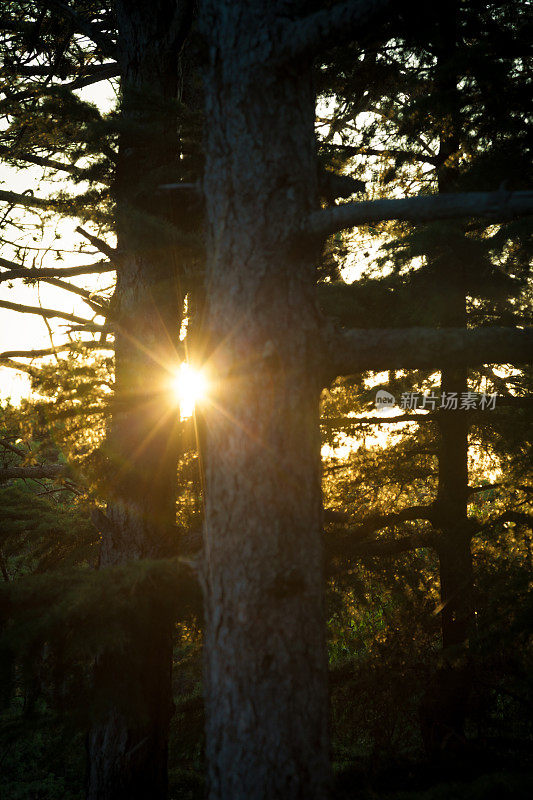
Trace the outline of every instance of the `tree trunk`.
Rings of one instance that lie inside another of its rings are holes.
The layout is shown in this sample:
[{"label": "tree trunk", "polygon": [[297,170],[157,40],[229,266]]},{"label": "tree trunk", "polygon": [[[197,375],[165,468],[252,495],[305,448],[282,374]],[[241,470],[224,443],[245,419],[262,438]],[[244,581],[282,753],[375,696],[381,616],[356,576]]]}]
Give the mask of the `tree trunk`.
[{"label": "tree trunk", "polygon": [[[442,537],[439,549],[442,615],[442,645],[445,650],[463,645],[468,640],[473,614],[472,589],[473,580],[470,535],[467,513],[468,487],[468,421],[464,412],[450,411],[442,414],[440,421],[439,480],[438,503]],[[456,391],[460,394],[467,389],[466,370],[446,370],[442,375],[442,392]]]},{"label": "tree trunk", "polygon": [[[442,649],[442,662],[432,680],[425,697],[421,711],[422,727],[426,751],[431,758],[441,758],[447,754],[459,755],[465,750],[464,728],[470,690],[470,669],[465,648],[472,630],[473,616],[473,574],[471,550],[471,538],[467,515],[468,479],[468,423],[465,412],[453,411],[443,412],[440,420],[439,485],[437,502],[438,516],[436,521],[441,531],[438,550],[440,574],[440,590]],[[442,392],[467,391],[466,369],[442,371]]]},{"label": "tree trunk", "polygon": [[[156,220],[165,213],[150,183],[153,171],[178,162],[178,124],[176,108],[179,50],[183,32],[174,0],[135,3],[130,0],[116,0],[122,97],[122,125],[115,185],[118,244],[121,257],[117,266],[116,309],[116,380],[112,420],[108,437],[107,510],[102,532],[100,566],[119,564],[136,559],[163,557],[172,547],[170,536],[175,523],[176,472],[179,452],[178,413],[168,383],[177,364],[177,348],[183,303],[176,256],[170,239],[163,236]],[[167,796],[167,738],[172,706],[171,684],[172,620],[158,598],[147,600],[144,612],[127,626],[120,648],[98,654],[95,670],[97,712],[88,739],[89,776],[87,797],[91,800],[160,800]]]},{"label": "tree trunk", "polygon": [[205,185],[208,217],[207,342],[213,399],[205,414],[206,513],[205,526],[205,678],[209,796],[213,800],[265,800],[327,797],[329,780],[327,663],[324,619],[320,469],[318,341],[320,322],[314,301],[316,253],[291,248],[285,237],[317,203],[317,175],[314,146],[314,99],[309,62],[276,66],[261,60],[276,43],[272,30],[274,6],[265,1],[231,3],[203,0],[203,22],[210,52],[206,87],[208,120]]},{"label": "tree trunk", "polygon": [[[457,393],[457,410],[441,410],[439,421],[440,434],[437,509],[441,538],[438,550],[440,575],[441,625],[443,655],[441,664],[425,697],[422,710],[423,728],[426,750],[431,757],[440,757],[447,752],[457,753],[464,749],[464,727],[470,688],[470,672],[465,651],[473,622],[473,574],[471,544],[467,513],[468,491],[468,422],[466,414],[460,410],[461,394],[468,391],[468,373],[465,367],[443,369],[441,375],[441,396]],[[438,44],[436,48],[436,86],[440,93],[442,106],[448,112],[443,115],[437,171],[439,193],[458,191],[456,158],[460,147],[461,118],[454,61],[457,57],[457,35],[458,8],[455,2],[452,8],[447,8],[440,19]],[[445,327],[467,327],[464,266],[454,252],[445,252],[434,259],[434,267],[437,272],[437,283],[446,299],[445,316],[440,322]],[[458,230],[458,240],[463,234]]]}]

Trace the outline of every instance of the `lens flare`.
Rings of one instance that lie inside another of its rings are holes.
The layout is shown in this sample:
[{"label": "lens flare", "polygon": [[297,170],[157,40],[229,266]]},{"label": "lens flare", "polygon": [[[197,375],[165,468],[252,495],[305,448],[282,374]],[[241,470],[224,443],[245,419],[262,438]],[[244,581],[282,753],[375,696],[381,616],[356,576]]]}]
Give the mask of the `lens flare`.
[{"label": "lens flare", "polygon": [[176,398],[179,403],[181,419],[185,419],[191,417],[194,411],[195,405],[205,397],[207,389],[207,383],[205,375],[199,370],[184,362],[181,364],[173,381],[173,387]]}]

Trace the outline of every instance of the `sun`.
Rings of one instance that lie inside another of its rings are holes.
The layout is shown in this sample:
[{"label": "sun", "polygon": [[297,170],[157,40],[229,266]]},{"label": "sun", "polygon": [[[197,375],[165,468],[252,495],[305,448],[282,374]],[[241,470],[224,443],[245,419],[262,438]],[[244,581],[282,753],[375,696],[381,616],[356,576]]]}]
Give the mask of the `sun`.
[{"label": "sun", "polygon": [[173,380],[173,389],[180,406],[180,415],[183,420],[192,416],[196,403],[203,399],[206,395],[207,389],[207,381],[205,375],[199,370],[184,362],[180,366]]}]

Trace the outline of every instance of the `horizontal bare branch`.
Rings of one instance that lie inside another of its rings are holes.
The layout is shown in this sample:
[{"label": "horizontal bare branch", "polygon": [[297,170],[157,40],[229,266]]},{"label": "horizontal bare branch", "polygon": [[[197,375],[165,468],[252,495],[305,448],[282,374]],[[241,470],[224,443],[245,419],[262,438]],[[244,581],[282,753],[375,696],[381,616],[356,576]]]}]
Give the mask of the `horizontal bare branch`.
[{"label": "horizontal bare branch", "polygon": [[349,202],[312,212],[301,228],[303,234],[319,237],[325,237],[341,230],[367,224],[374,224],[384,221],[397,220],[415,223],[465,217],[482,217],[495,221],[533,214],[533,191],[507,192],[502,190],[494,192],[428,195],[399,199],[390,199],[356,202]]},{"label": "horizontal bare branch", "polygon": [[[86,325],[89,321],[79,316],[55,309],[42,308],[38,306],[29,306],[4,300],[0,300],[0,307],[16,311],[22,313],[26,313],[35,314],[47,319],[54,318],[64,319],[76,323]],[[103,326],[97,326],[100,328]]]},{"label": "horizontal bare branch", "polygon": [[74,174],[80,172],[79,168],[74,165],[65,163],[52,159],[25,152],[16,152],[10,147],[0,145],[0,154],[11,158],[17,161],[22,161],[47,168],[50,168]]},{"label": "horizontal bare branch", "polygon": [[65,352],[83,349],[92,350],[105,350],[114,351],[114,344],[102,343],[98,341],[92,341],[90,342],[69,342],[54,347],[29,350],[19,350],[5,351],[0,353],[0,360],[16,358],[25,358],[34,359],[49,356],[61,352]]},{"label": "horizontal bare branch", "polygon": [[75,267],[53,268],[29,268],[23,267],[19,264],[0,258],[0,266],[5,267],[9,272],[0,273],[0,282],[10,281],[19,278],[34,278],[38,280],[45,280],[49,278],[60,278],[91,274],[111,272],[116,271],[116,266],[109,262],[105,261],[100,261],[92,264]]},{"label": "horizontal bare branch", "polygon": [[522,364],[531,361],[533,353],[533,328],[522,329],[514,328],[483,328],[473,329],[451,328],[444,329],[422,328],[401,329],[364,329],[340,330],[324,336],[324,374],[328,383],[339,375],[346,375],[366,370],[414,369],[441,368],[447,366],[474,366],[480,364]]},{"label": "horizontal bare branch", "polygon": [[[94,299],[94,294],[88,290],[57,278],[47,277],[39,277],[40,280],[63,290],[73,293],[82,298],[85,303],[94,311],[98,314],[103,316],[107,316],[109,312],[106,302],[99,301]],[[30,277],[31,269],[19,266],[17,271],[22,272],[21,277]]]},{"label": "horizontal bare branch", "polygon": [[103,325],[93,322],[87,322],[83,325],[79,325],[63,326],[68,328],[68,333],[77,332],[111,332],[110,328],[108,323]]},{"label": "horizontal bare branch", "polygon": [[501,516],[496,522],[511,522],[520,525],[524,525],[533,528],[533,515],[521,512],[510,510],[511,511],[504,512]]}]

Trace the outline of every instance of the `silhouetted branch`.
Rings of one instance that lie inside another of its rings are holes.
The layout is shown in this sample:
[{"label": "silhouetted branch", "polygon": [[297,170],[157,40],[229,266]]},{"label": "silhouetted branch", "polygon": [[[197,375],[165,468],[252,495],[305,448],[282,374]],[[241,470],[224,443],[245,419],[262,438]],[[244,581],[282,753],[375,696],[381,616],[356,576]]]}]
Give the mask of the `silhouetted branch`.
[{"label": "silhouetted branch", "polygon": [[81,226],[77,226],[76,231],[86,238],[93,246],[105,255],[116,264],[120,257],[119,252],[106,243],[103,239],[87,232]]},{"label": "silhouetted branch", "polygon": [[46,209],[50,207],[50,201],[44,198],[35,197],[33,194],[23,194],[10,191],[0,190],[0,201],[6,202],[14,206],[19,205],[29,208],[37,208]]},{"label": "silhouetted branch", "polygon": [[113,42],[100,31],[96,25],[83,17],[73,8],[66,3],[59,0],[46,0],[49,6],[58,10],[70,21],[78,32],[83,34],[93,41],[99,48],[103,54],[110,58],[116,58],[116,48]]},{"label": "silhouetted branch", "polygon": [[24,450],[12,444],[6,439],[2,438],[0,441],[0,445],[6,449],[10,450],[12,452],[21,457],[24,457],[28,454]]},{"label": "silhouetted branch", "polygon": [[0,258],[0,266],[4,267],[9,271],[0,273],[0,282],[22,278],[34,278],[38,280],[45,280],[48,278],[59,278],[90,274],[111,272],[116,270],[116,266],[108,262],[102,261],[87,265],[77,267],[51,268],[27,268],[13,262]]},{"label": "silhouetted branch", "polygon": [[[98,314],[103,316],[107,316],[109,312],[107,305],[93,299],[93,294],[88,290],[56,278],[39,276],[39,280],[55,286],[61,289],[80,296],[87,305]],[[21,273],[20,277],[31,277],[31,270],[20,266],[16,269]]]},{"label": "silhouetted branch", "polygon": [[384,199],[369,201],[343,203],[313,212],[302,226],[302,233],[315,237],[325,237],[344,229],[367,224],[374,224],[384,221],[397,220],[415,223],[465,217],[483,217],[493,221],[533,214],[533,191],[508,192],[499,190],[495,192],[431,195],[400,199]]},{"label": "silhouetted branch", "polygon": [[5,358],[0,355],[0,366],[20,371],[32,376],[37,374],[37,370],[33,367],[27,364],[21,362],[17,362],[12,360],[8,358]]},{"label": "silhouetted branch", "polygon": [[[81,317],[67,312],[57,310],[25,305],[4,300],[0,300],[0,307],[19,312],[35,314],[47,319],[54,318],[59,318],[85,325],[88,321]],[[97,326],[100,328],[103,326]]]},{"label": "silhouetted branch", "polygon": [[94,66],[93,71],[88,71],[84,70],[84,73],[69,83],[63,84],[63,88],[74,90],[86,87],[107,79],[120,75],[120,67],[116,62],[108,63],[110,62]]},{"label": "silhouetted branch", "polygon": [[466,329],[460,328],[435,329],[429,328],[408,328],[404,329],[349,329],[326,333],[324,344],[324,371],[327,383],[340,375],[347,375],[366,370],[412,369],[441,368],[445,366],[472,366],[480,364],[518,364],[530,362],[533,352],[533,329],[493,328]]},{"label": "silhouetted branch", "polygon": [[17,350],[7,351],[0,353],[0,359],[23,358],[29,358],[34,359],[49,356],[61,352],[83,349],[92,350],[105,350],[114,351],[114,344],[104,344],[98,341],[94,342],[71,342],[48,348],[28,350]]},{"label": "silhouetted branch", "polygon": [[86,322],[82,325],[74,325],[68,326],[68,333],[75,332],[101,332],[105,331],[107,332],[111,332],[111,330],[108,323],[103,325],[93,322]]},{"label": "silhouetted branch", "polygon": [[324,427],[333,428],[350,427],[360,425],[368,425],[391,424],[410,422],[418,423],[422,422],[435,421],[438,415],[430,413],[423,413],[421,414],[404,414],[386,417],[321,417],[320,424]]},{"label": "silhouetted branch", "polygon": [[310,57],[330,46],[364,36],[372,26],[379,25],[379,17],[391,4],[393,0],[346,0],[330,7],[284,23],[277,33],[277,42],[273,55],[276,60],[305,58]]},{"label": "silhouetted branch", "polygon": [[68,468],[66,464],[56,464],[54,465],[46,465],[24,466],[0,468],[0,482],[13,479],[24,478],[30,479],[51,478],[57,477],[65,473]]},{"label": "silhouetted branch", "polygon": [[[367,516],[356,526],[344,532],[344,536],[349,537],[358,541],[376,531],[388,527],[407,521],[424,520],[432,522],[436,520],[436,511],[433,505],[416,505],[402,509],[397,512],[393,512],[386,514],[372,514]],[[336,522],[355,521],[354,516],[345,515],[344,512],[333,512],[329,510],[325,521]],[[341,514],[343,518],[341,521]]]},{"label": "silhouetted branch", "polygon": [[533,528],[533,515],[522,512],[512,510],[508,510],[499,515],[486,523],[478,523],[473,526],[472,535],[477,536],[497,526],[499,523],[512,522],[519,525],[524,525]]},{"label": "silhouetted branch", "polygon": [[359,541],[351,537],[337,537],[330,539],[326,539],[326,553],[331,558],[341,558],[358,559],[368,557],[380,557],[397,555],[420,548],[436,548],[436,536],[432,533],[422,533],[418,532],[380,541],[378,540]]},{"label": "silhouetted branch", "polygon": [[72,164],[68,164],[44,157],[35,155],[30,153],[20,152],[16,152],[11,148],[0,144],[0,154],[10,157],[17,161],[23,161],[47,168],[51,168],[73,174],[77,173],[81,170]]},{"label": "silhouetted branch", "polygon": [[410,152],[393,148],[387,148],[379,149],[361,146],[326,143],[320,145],[324,149],[347,156],[364,156],[384,158],[392,158],[401,160],[407,163],[420,162],[438,165],[438,157],[423,153]]}]

